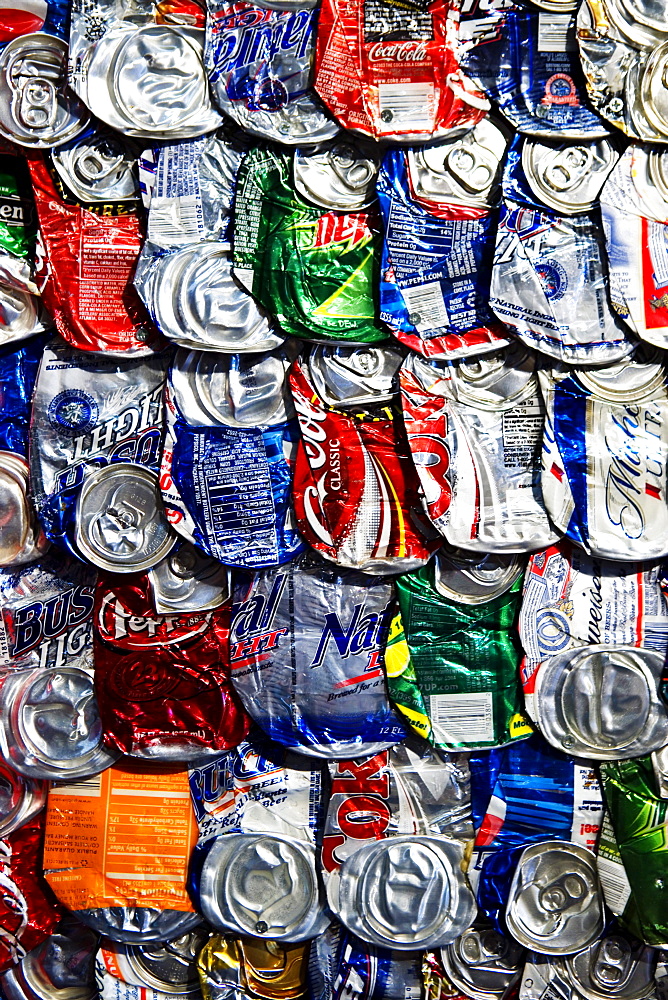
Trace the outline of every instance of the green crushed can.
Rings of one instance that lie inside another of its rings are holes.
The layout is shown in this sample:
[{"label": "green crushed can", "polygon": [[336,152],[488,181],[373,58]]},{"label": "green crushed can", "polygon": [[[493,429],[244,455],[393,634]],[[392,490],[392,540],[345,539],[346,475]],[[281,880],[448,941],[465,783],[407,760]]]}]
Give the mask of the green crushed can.
[{"label": "green crushed can", "polygon": [[[601,774],[613,837],[603,831],[599,851],[599,869],[604,890],[609,867],[617,850],[630,890],[625,895],[619,919],[623,927],[650,946],[665,947],[668,943],[668,800],[659,797],[651,756],[607,763],[601,764]],[[617,883],[623,876],[618,871]]]},{"label": "green crushed can", "polygon": [[31,185],[26,163],[21,157],[0,153],[0,254],[7,254],[22,260],[32,262],[35,251],[37,228],[37,220]]},{"label": "green crushed can", "polygon": [[345,340],[367,343],[387,339],[388,335],[378,319],[377,295],[381,244],[380,232],[374,214],[367,211],[352,212],[326,211],[297,197],[291,182],[293,154],[256,148],[246,154],[239,169],[236,188],[233,257],[235,275],[264,307],[275,315],[286,334],[307,338]]},{"label": "green crushed can", "polygon": [[516,632],[516,623],[521,597],[522,573],[518,572],[506,579],[500,593],[498,587],[473,602],[470,593],[458,600],[446,581],[453,578],[441,554],[419,570],[398,577],[395,582],[401,611],[391,626],[385,658],[390,696],[416,732],[437,747],[450,750],[495,747],[530,736],[533,731],[524,713],[519,674],[521,650]]}]

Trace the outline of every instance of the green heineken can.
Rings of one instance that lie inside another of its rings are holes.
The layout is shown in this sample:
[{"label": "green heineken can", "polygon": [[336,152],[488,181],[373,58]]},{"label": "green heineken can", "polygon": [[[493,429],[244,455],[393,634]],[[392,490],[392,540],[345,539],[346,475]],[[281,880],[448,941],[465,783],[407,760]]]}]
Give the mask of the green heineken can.
[{"label": "green heineken can", "polygon": [[517,556],[487,555],[441,551],[427,566],[396,579],[400,611],[391,628],[385,658],[390,696],[416,732],[441,749],[490,748],[530,736],[533,731],[524,713],[519,674],[521,650],[515,630],[521,594],[523,568]]},{"label": "green heineken can", "polygon": [[[37,220],[30,180],[25,160],[20,157],[8,154],[0,154],[0,279],[6,284],[16,285],[22,288],[31,285],[27,266],[34,263],[37,229]],[[27,289],[36,292],[36,287]]]},{"label": "green heineken can", "polygon": [[287,334],[309,339],[329,339],[368,343],[388,338],[378,318],[377,291],[379,284],[381,239],[374,211],[329,211],[299,198],[292,183],[292,153],[256,148],[246,153],[239,170],[236,189],[233,258],[235,276],[269,312],[274,314]]},{"label": "green heineken can", "polygon": [[[627,885],[618,904],[620,924],[653,947],[666,947],[668,943],[668,800],[659,796],[651,756],[607,763],[601,765],[602,781],[612,830],[603,831],[598,851],[601,880],[605,892],[612,875],[613,888]],[[623,865],[623,871],[613,869],[616,854]]]}]

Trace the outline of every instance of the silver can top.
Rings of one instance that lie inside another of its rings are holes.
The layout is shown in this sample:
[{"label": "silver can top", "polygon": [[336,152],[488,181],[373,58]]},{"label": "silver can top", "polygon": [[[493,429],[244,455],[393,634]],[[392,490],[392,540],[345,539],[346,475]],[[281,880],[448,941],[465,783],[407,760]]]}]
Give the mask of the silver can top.
[{"label": "silver can top", "polygon": [[159,563],[175,545],[176,537],[165,518],[156,474],[143,466],[123,462],[107,466],[90,475],[83,483],[76,509],[75,541],[81,553],[94,565],[111,572],[126,573],[146,571]]},{"label": "silver can top", "polygon": [[202,918],[198,913],[167,909],[161,910],[146,907],[128,906],[84,909],[73,911],[78,919],[87,926],[117,942],[132,944],[141,944],[170,941],[189,932],[203,923]]},{"label": "silver can top", "polygon": [[0,761],[0,837],[5,837],[13,831],[23,825],[40,812],[46,802],[47,786],[45,782],[22,775],[3,761]]},{"label": "silver can top", "polygon": [[169,941],[138,945],[126,944],[123,948],[125,957],[137,984],[160,993],[200,997],[200,984],[196,962],[197,956],[208,940],[209,932],[202,927],[197,927]]},{"label": "silver can top", "polygon": [[109,130],[104,129],[82,137],[66,145],[55,148],[52,153],[52,160],[57,173],[68,190],[79,200],[85,203],[124,202],[137,202],[140,198],[137,165],[140,150],[128,139],[122,140]]},{"label": "silver can top", "polygon": [[574,215],[590,211],[596,204],[603,184],[620,156],[610,142],[603,139],[584,144],[562,144],[558,146],[548,145],[527,137],[522,146],[522,166],[532,191],[541,202],[563,215]]},{"label": "silver can top", "polygon": [[398,372],[405,354],[396,346],[357,346],[345,344],[314,345],[309,352],[306,364],[310,381],[323,402],[328,406],[337,407],[363,406],[391,401],[398,391]]},{"label": "silver can top", "polygon": [[522,946],[547,955],[567,955],[587,947],[600,936],[604,925],[602,899],[594,854],[582,846],[566,841],[553,840],[530,845],[523,851],[514,874],[505,915],[509,931]]},{"label": "silver can top", "polygon": [[613,933],[606,936],[566,960],[566,967],[572,984],[578,995],[586,1000],[643,1000],[654,995],[654,979],[657,961],[657,951],[620,933]]},{"label": "silver can top", "polygon": [[369,205],[376,197],[375,183],[379,167],[379,155],[371,156],[368,151],[359,148],[349,141],[340,140],[327,147],[313,150],[295,149],[293,161],[293,177],[295,190],[303,198],[321,207],[341,211],[358,211]]},{"label": "silver can top", "polygon": [[448,599],[462,604],[477,605],[486,603],[506,592],[524,571],[525,562],[520,555],[493,552],[488,554],[476,553],[448,547],[443,547],[436,555],[434,567],[434,584],[437,592]]},{"label": "silver can top", "polygon": [[149,571],[156,614],[181,613],[212,610],[226,602],[229,597],[229,570],[216,560],[206,555],[189,542],[181,541],[164,559]]},{"label": "silver can top", "polygon": [[666,370],[661,360],[658,350],[642,345],[631,356],[603,368],[579,369],[575,375],[583,387],[599,398],[611,402],[622,404],[644,400],[666,394]]},{"label": "silver can top", "polygon": [[485,410],[504,410],[519,404],[522,400],[539,391],[535,372],[535,356],[531,350],[518,341],[513,341],[508,347],[474,358],[465,358],[451,363],[448,368],[450,376],[453,397],[461,403]]},{"label": "silver can top", "polygon": [[451,944],[441,950],[441,957],[445,971],[450,981],[472,1000],[501,1000],[521,975],[525,951],[515,940],[503,935],[490,926],[480,925],[469,929]]}]

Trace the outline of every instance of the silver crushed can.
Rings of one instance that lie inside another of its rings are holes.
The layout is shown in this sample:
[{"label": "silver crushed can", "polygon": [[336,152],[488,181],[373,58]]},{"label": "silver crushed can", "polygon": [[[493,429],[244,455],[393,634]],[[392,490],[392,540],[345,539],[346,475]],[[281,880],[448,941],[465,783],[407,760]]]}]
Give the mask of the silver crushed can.
[{"label": "silver crushed can", "polygon": [[88,927],[116,942],[139,945],[170,941],[187,934],[203,923],[200,914],[178,910],[166,909],[159,910],[151,907],[129,906],[114,906],[108,907],[91,908],[73,911],[77,918]]},{"label": "silver crushed can", "polygon": [[170,553],[149,571],[155,612],[160,615],[164,614],[206,611],[219,607],[228,600],[230,591],[228,569],[215,560],[207,556],[186,540],[177,543]]},{"label": "silver crushed can", "polygon": [[157,473],[133,463],[118,462],[97,471],[85,479],[77,502],[75,540],[79,551],[94,565],[109,572],[124,573],[143,572],[155,566],[166,556],[176,543],[176,537],[165,518]]},{"label": "silver crushed can", "polygon": [[543,143],[527,137],[522,144],[521,165],[530,188],[538,200],[561,215],[576,215],[593,210],[598,202],[601,189],[620,156],[609,140],[601,139],[583,145],[563,144],[556,146]]},{"label": "silver crushed can", "polygon": [[22,775],[4,761],[0,761],[0,837],[5,837],[15,830],[26,824],[44,808],[46,801],[47,785],[43,781]]},{"label": "silver crushed can", "polygon": [[567,955],[589,946],[600,936],[604,925],[603,904],[594,855],[587,848],[566,841],[552,840],[529,845],[522,853],[513,877],[505,917],[509,931],[523,947],[537,951],[545,955]]},{"label": "silver crushed can", "polygon": [[375,183],[380,161],[380,155],[371,144],[354,144],[347,137],[346,140],[338,139],[315,149],[296,148],[293,160],[293,182],[296,193],[307,201],[327,209],[352,212],[368,207],[376,198]]},{"label": "silver crushed can", "polygon": [[29,468],[25,459],[12,452],[0,451],[0,508],[3,512],[0,527],[0,567],[9,566],[15,567],[31,562],[45,554],[49,547],[49,543],[37,522],[29,495]]},{"label": "silver crushed can", "polygon": [[501,934],[481,920],[446,947],[441,949],[441,959],[444,970],[450,982],[471,1000],[503,1000],[520,977],[523,969],[524,949],[514,940]]},{"label": "silver crushed can", "polygon": [[521,552],[543,547],[560,537],[546,514],[540,487],[540,450],[544,409],[535,374],[535,357],[519,343],[474,360],[465,359],[450,363],[429,362],[411,353],[401,370],[404,419],[413,458],[422,487],[428,516],[451,545],[472,551]]},{"label": "silver crushed can", "polygon": [[406,353],[397,346],[391,345],[378,347],[370,345],[358,346],[343,344],[312,345],[303,363],[308,378],[319,396],[327,406],[336,407],[368,406],[391,402],[399,392],[398,372]]},{"label": "silver crushed can", "polygon": [[545,737],[553,746],[575,756],[599,760],[621,760],[645,755],[668,743],[668,715],[658,692],[665,657],[651,650],[625,646],[608,646],[595,644],[557,654],[542,663],[535,677],[534,707],[538,724]]},{"label": "silver crushed can", "polygon": [[49,937],[30,951],[20,962],[0,977],[0,988],[6,1000],[97,1000],[98,996],[95,979],[95,954],[99,937],[69,914],[63,918]]},{"label": "silver crushed can", "polygon": [[196,962],[198,954],[209,938],[209,932],[203,927],[198,927],[169,941],[146,944],[126,944],[108,941],[102,943],[97,953],[96,963],[98,980],[102,981],[102,997],[119,988],[118,982],[136,988],[132,993],[137,992],[137,1000],[141,998],[144,990],[151,996],[160,995],[200,998],[199,979]]},{"label": "silver crushed can", "polygon": [[63,185],[79,202],[86,204],[113,203],[134,203],[140,200],[138,169],[137,165],[141,150],[138,145],[127,138],[122,138],[108,129],[100,128],[99,130],[89,131],[66,144],[54,148],[51,153],[51,161]]}]

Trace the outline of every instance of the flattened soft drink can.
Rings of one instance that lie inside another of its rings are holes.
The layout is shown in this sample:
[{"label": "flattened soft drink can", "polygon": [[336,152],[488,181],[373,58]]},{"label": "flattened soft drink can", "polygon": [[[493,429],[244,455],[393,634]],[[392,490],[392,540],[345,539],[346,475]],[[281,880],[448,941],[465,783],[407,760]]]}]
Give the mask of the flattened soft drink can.
[{"label": "flattened soft drink can", "polygon": [[[414,484],[414,472],[402,424],[392,409],[375,402],[371,385],[364,409],[354,414],[346,401],[327,406],[315,389],[308,362],[294,361],[289,380],[302,437],[296,453],[293,492],[297,525],[311,546],[339,565],[377,575],[391,574],[423,565],[438,546],[438,536],[423,513],[420,497]],[[357,350],[361,361],[366,355],[382,357],[386,350],[381,347],[364,347]]]},{"label": "flattened soft drink can", "polygon": [[327,210],[308,203],[295,193],[292,183],[292,157],[284,151],[256,148],[246,154],[239,169],[235,205],[233,253],[235,275],[260,303],[275,315],[282,329],[288,334],[308,339],[365,342],[385,340],[387,334],[377,318],[376,291],[380,261],[381,240],[376,212],[368,209],[352,212]]},{"label": "flattened soft drink can", "polygon": [[439,582],[448,572],[447,562],[438,556],[433,562],[416,572],[397,577],[396,584],[402,621],[394,623],[386,653],[390,695],[411,722],[416,731],[438,747],[452,749],[489,748],[529,736],[532,730],[523,713],[517,671],[520,654],[513,630],[518,608],[521,588],[521,571],[510,577],[500,594],[482,595],[476,603],[460,603],[457,596],[441,592]]},{"label": "flattened soft drink can", "polygon": [[318,24],[315,88],[337,120],[346,128],[358,130],[377,139],[389,138],[396,142],[424,142],[443,135],[454,129],[468,129],[481,119],[489,104],[477,86],[461,72],[457,61],[456,44],[457,22],[447,4],[440,0],[412,3],[408,9],[388,4],[379,5],[365,0],[343,3],[338,0],[326,0],[322,7]]},{"label": "flattened soft drink can", "polygon": [[95,986],[95,955],[99,937],[71,916],[64,916],[47,939],[30,951],[21,961],[6,972],[0,980],[0,987],[7,1000],[95,1000],[97,993]]},{"label": "flattened soft drink can", "polygon": [[147,944],[129,944],[104,940],[97,952],[96,968],[98,981],[102,980],[102,998],[106,999],[115,993],[123,1000],[163,1000],[174,995],[195,1000],[199,997],[199,976],[196,962],[199,953],[209,940],[209,932],[203,927],[197,927],[169,941]]},{"label": "flattened soft drink can", "polygon": [[532,353],[515,341],[509,347],[476,359],[461,359],[451,363],[428,361],[413,354],[407,358],[400,372],[405,426],[429,518],[451,545],[472,551],[527,552],[559,537],[546,512],[540,485],[540,449],[545,411],[535,372],[536,362]]},{"label": "flattened soft drink can", "polygon": [[350,133],[346,138],[336,138],[323,146],[315,149],[296,148],[294,156],[293,177],[295,190],[300,197],[324,208],[342,211],[358,211],[370,205],[375,199],[375,182],[379,165],[379,153],[371,143],[364,143],[359,139],[352,140]]},{"label": "flattened soft drink can", "polygon": [[407,730],[391,708],[387,694],[382,654],[393,612],[392,585],[382,579],[332,565],[309,554],[277,569],[254,574],[235,572],[230,655],[233,683],[248,713],[273,740],[310,756],[331,758],[369,755],[401,741]]},{"label": "flattened soft drink can", "polygon": [[666,486],[666,459],[668,452],[668,401],[663,364],[639,354],[632,359],[602,369],[555,372],[553,378],[541,372],[543,394],[546,402],[542,479],[543,498],[553,523],[593,556],[625,562],[657,559],[668,553],[668,509],[664,501]]},{"label": "flattened soft drink can", "polygon": [[381,318],[401,342],[427,356],[454,358],[491,351],[508,343],[507,333],[488,307],[497,214],[490,212],[472,219],[465,209],[458,218],[456,205],[450,206],[449,219],[433,214],[414,199],[410,185],[411,176],[409,154],[397,149],[387,152],[381,166],[377,187],[385,231],[381,267],[380,302]]},{"label": "flattened soft drink can", "polygon": [[[227,1000],[232,997],[243,996],[262,996],[275,1000],[302,1000],[306,995],[306,979],[308,963],[309,943],[290,943],[248,938],[236,938],[214,934],[198,955],[197,964],[199,974],[202,1000]],[[328,930],[314,942],[314,947],[330,934]]]},{"label": "flattened soft drink can", "polygon": [[167,426],[163,450],[160,482],[168,519],[176,531],[212,557],[228,565],[249,568],[262,568],[287,562],[304,549],[304,542],[296,528],[291,499],[293,468],[299,433],[285,378],[295,350],[281,348],[273,353],[254,355],[214,355],[208,352],[179,352],[171,369],[166,397]]}]

